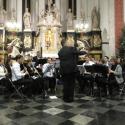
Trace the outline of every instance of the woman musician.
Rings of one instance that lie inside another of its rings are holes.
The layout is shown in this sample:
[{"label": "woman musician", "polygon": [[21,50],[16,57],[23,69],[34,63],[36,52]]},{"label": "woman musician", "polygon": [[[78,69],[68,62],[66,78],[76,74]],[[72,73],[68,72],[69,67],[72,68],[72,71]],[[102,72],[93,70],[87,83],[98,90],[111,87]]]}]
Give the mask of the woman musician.
[{"label": "woman musician", "polygon": [[33,94],[40,94],[42,91],[42,77],[40,77],[40,75],[37,70],[33,67],[32,62],[32,60],[30,59],[26,60],[25,59],[23,66],[24,64],[24,69],[28,71],[26,72],[30,73],[24,77],[27,78],[29,77],[32,78],[34,82],[33,83],[32,89],[34,90],[32,90]]},{"label": "woman musician", "polygon": [[113,89],[116,88],[117,92],[119,92],[119,87],[124,81],[122,71],[122,69],[119,58],[117,59],[118,58],[113,58],[110,60],[111,64],[111,69],[109,69],[109,93],[111,97],[113,93]]}]

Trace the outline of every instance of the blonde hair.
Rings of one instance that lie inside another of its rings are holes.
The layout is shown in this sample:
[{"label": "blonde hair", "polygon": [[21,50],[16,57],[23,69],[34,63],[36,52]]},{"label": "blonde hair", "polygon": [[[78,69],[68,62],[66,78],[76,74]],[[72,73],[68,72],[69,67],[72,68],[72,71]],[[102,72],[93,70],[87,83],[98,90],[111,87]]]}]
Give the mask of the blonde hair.
[{"label": "blonde hair", "polygon": [[68,36],[66,41],[65,46],[70,46],[74,47],[74,41],[73,36]]}]

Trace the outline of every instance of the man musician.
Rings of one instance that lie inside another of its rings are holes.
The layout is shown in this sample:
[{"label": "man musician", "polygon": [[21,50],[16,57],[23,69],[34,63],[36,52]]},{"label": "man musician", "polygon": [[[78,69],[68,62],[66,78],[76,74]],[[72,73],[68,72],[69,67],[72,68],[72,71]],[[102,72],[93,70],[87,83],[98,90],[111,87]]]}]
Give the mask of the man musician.
[{"label": "man musician", "polygon": [[16,85],[20,86],[24,85],[24,92],[28,93],[26,94],[30,96],[32,94],[32,90],[31,87],[33,83],[34,82],[30,79],[26,79],[24,78],[26,74],[27,76],[28,72],[26,69],[23,70],[22,71],[20,66],[23,62],[23,56],[21,55],[17,55],[15,59],[12,64],[11,68],[12,76],[12,82]]},{"label": "man musician", "polygon": [[33,94],[41,94],[41,93],[43,89],[42,78],[41,74],[39,74],[38,70],[32,65],[32,61],[30,58],[26,60],[24,60],[24,65],[23,63],[24,66],[27,70],[29,74],[26,75],[25,78],[31,78],[33,80],[33,84],[32,89]]},{"label": "man musician", "polygon": [[48,58],[47,63],[44,64],[42,68],[44,83],[45,89],[48,90],[50,88],[52,95],[55,91],[55,87],[56,81],[54,74],[55,70],[54,68],[54,65],[51,58]]},{"label": "man musician", "polygon": [[4,86],[9,90],[10,87],[9,84],[10,86],[9,81],[6,76],[8,75],[8,72],[5,66],[4,65],[4,58],[0,57],[0,85]]},{"label": "man musician", "polygon": [[[83,67],[85,71],[84,74],[84,79],[83,77],[84,81],[83,79],[84,83],[83,81],[84,85],[81,86],[83,92],[85,88],[87,85],[89,89],[89,93],[86,94],[91,94],[92,95],[93,94],[93,90],[94,84],[93,85],[94,80],[93,76],[90,71],[87,71],[89,67],[90,70],[93,64],[95,63],[91,61],[89,56],[87,55],[85,58],[85,62],[83,63]],[[88,92],[88,91],[87,90],[87,92]]]}]

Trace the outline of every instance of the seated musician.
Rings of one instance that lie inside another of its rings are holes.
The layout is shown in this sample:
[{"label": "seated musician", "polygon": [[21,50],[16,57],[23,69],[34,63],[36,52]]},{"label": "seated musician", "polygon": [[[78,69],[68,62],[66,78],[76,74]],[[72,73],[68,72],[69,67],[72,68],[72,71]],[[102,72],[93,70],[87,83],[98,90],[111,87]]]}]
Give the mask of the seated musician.
[{"label": "seated musician", "polygon": [[32,78],[33,79],[33,83],[32,90],[33,94],[41,94],[42,92],[43,87],[42,84],[42,78],[38,71],[37,70],[32,64],[32,60],[31,59],[27,59],[26,61],[25,59],[24,65],[27,70],[29,74],[24,77],[28,78]]},{"label": "seated musician", "polygon": [[96,67],[94,73],[95,71],[95,81],[97,85],[98,90],[98,94],[101,96],[107,96],[107,92],[108,78],[109,69],[105,60],[106,59],[101,59],[99,64],[95,64],[94,67]]},{"label": "seated musician", "polygon": [[34,67],[35,67],[41,75],[42,72],[42,68],[43,58],[42,60],[41,55],[39,51],[38,51],[36,56],[34,57],[33,58]]},{"label": "seated musician", "polygon": [[47,91],[50,87],[51,93],[53,93],[55,92],[55,85],[56,83],[54,73],[54,64],[52,63],[52,59],[50,58],[48,58],[47,63],[44,64],[42,68],[43,75],[45,88]]},{"label": "seated musician", "polygon": [[122,68],[120,64],[120,61],[119,63],[117,58],[112,58],[111,61],[111,69],[109,69],[109,93],[112,97],[113,91],[113,90],[115,87],[118,93],[119,89],[119,85],[123,83],[124,79],[123,81],[122,70]]},{"label": "seated musician", "polygon": [[17,59],[13,61],[11,69],[12,75],[12,80],[14,84],[20,86],[24,85],[24,89],[23,89],[26,94],[30,96],[32,93],[31,84],[32,86],[33,82],[31,79],[24,79],[25,75],[29,74],[28,73],[28,72],[24,70],[26,69],[23,70],[22,71],[20,66],[23,62],[23,56],[19,55],[17,55],[15,59]]},{"label": "seated musician", "polygon": [[90,57],[88,56],[85,57],[85,63],[84,61],[83,66],[89,66],[94,64],[94,62],[90,60]]},{"label": "seated musician", "polygon": [[[84,87],[87,86],[89,87],[89,94],[93,94],[93,90],[94,84],[93,85],[94,79],[91,73],[91,72],[86,71],[86,70],[85,68],[84,77]],[[90,57],[88,56],[85,57],[85,62],[83,64],[84,69],[85,67],[86,66],[91,66],[95,63],[91,61],[90,62]]]},{"label": "seated musician", "polygon": [[[10,90],[10,83],[8,79],[6,77],[8,74],[8,72],[5,66],[4,65],[4,60],[1,56],[0,58],[0,85],[4,86],[9,90]],[[8,92],[9,92],[10,91],[8,91]]]}]

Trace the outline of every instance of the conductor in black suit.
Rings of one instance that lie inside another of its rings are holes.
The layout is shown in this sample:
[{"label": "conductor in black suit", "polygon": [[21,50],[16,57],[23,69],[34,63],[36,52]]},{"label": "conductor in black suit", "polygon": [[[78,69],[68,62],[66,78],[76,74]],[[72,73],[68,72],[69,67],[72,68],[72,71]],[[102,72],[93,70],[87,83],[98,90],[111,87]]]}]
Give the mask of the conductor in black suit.
[{"label": "conductor in black suit", "polygon": [[78,55],[83,55],[87,53],[84,51],[79,51],[75,48],[77,47],[74,47],[74,42],[70,41],[69,41],[64,42],[63,40],[63,46],[60,50],[58,54],[59,55],[60,63],[60,72],[62,76],[63,84],[63,100],[66,102],[72,102],[74,99],[74,94],[75,80],[75,76],[77,71],[77,67]]}]

